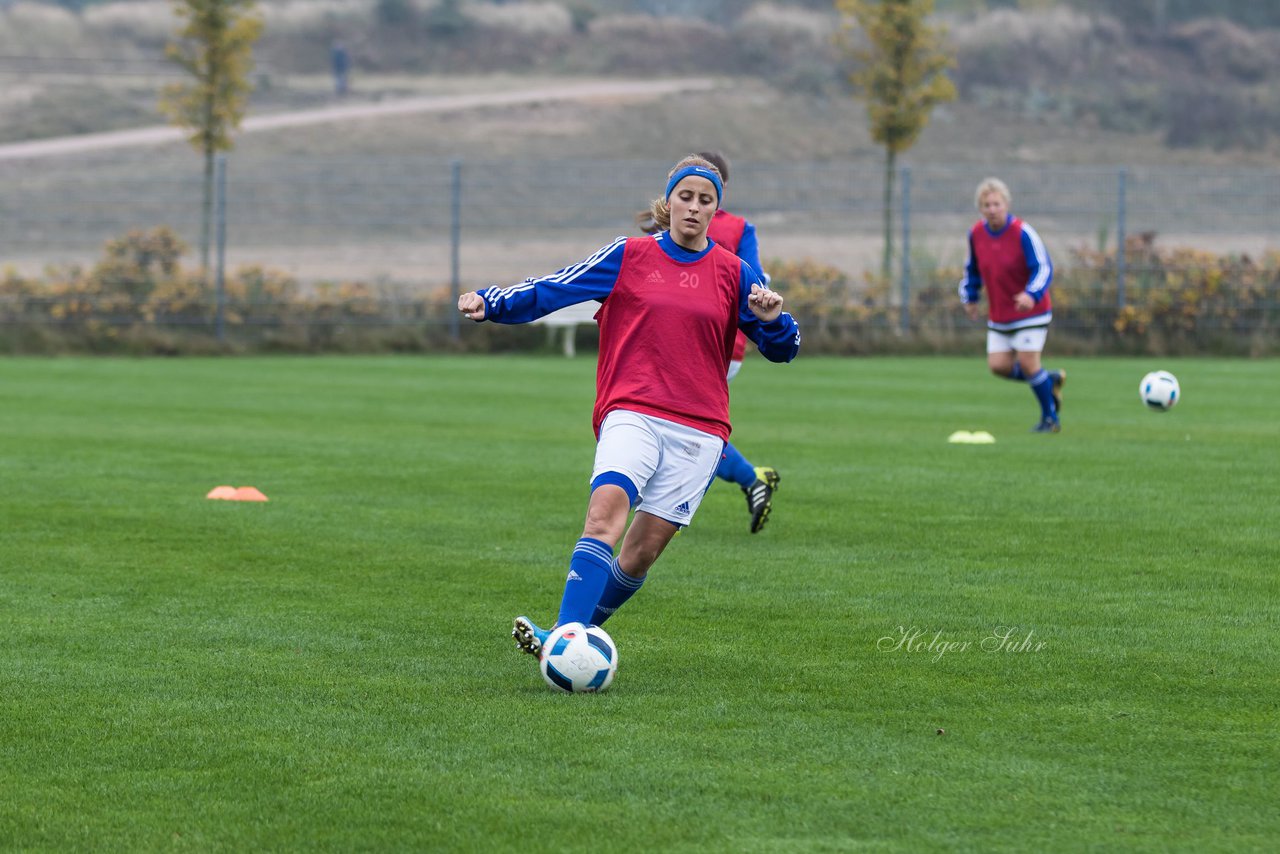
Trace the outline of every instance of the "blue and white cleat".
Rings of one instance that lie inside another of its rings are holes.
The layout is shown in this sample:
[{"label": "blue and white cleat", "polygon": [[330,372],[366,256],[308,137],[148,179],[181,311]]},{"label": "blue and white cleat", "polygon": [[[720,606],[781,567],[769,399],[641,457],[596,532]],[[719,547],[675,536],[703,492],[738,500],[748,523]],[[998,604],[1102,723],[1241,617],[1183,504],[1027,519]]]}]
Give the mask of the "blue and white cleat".
[{"label": "blue and white cleat", "polygon": [[528,654],[540,656],[543,646],[551,631],[541,629],[528,618],[524,616],[517,616],[514,621],[512,635],[515,640],[518,649]]}]

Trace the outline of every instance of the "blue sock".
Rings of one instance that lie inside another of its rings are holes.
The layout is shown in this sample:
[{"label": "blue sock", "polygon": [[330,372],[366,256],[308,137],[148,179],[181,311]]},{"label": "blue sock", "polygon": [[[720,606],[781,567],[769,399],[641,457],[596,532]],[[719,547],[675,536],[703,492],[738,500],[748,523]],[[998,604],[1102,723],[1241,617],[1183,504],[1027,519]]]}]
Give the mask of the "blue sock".
[{"label": "blue sock", "polygon": [[622,571],[616,559],[613,559],[611,566],[609,578],[591,619],[591,625],[601,625],[623,604],[640,589],[647,575],[637,579],[627,575]]},{"label": "blue sock", "polygon": [[1007,379],[1015,381],[1025,381],[1026,377],[1019,362],[1014,362],[1012,372],[1006,376]]},{"label": "blue sock", "polygon": [[1043,420],[1056,420],[1056,412],[1052,392],[1052,377],[1047,369],[1041,368],[1029,381],[1033,392],[1041,406]]},{"label": "blue sock", "polygon": [[726,443],[722,457],[716,473],[717,477],[736,483],[744,488],[752,486],[756,479],[754,467],[732,444]]},{"label": "blue sock", "polygon": [[556,625],[574,622],[588,623],[605,587],[613,561],[613,550],[605,543],[594,538],[584,537],[577,542],[573,552]]}]

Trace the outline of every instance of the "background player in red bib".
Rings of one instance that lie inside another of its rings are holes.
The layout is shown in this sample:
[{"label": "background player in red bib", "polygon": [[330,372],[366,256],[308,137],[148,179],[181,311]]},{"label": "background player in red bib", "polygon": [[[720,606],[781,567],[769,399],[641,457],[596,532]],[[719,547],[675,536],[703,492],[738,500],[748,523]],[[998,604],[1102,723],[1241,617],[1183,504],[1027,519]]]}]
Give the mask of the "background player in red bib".
[{"label": "background player in red bib", "polygon": [[[726,443],[723,457],[717,471],[717,477],[738,485],[744,493],[750,518],[750,531],[754,534],[762,529],[770,517],[773,495],[780,481],[780,474],[772,466],[756,466],[746,458],[734,444]],[[763,272],[755,227],[745,218],[731,214],[721,206],[715,211],[706,234],[711,241],[733,253],[753,267],[767,286],[769,279],[768,274]],[[737,335],[727,377],[731,381],[742,367],[748,341],[740,330]],[[715,166],[725,185],[729,178],[729,166],[726,157],[720,151],[704,151],[696,154]],[[651,210],[645,210],[635,217],[641,229],[650,234],[659,231]]]},{"label": "background player in red bib", "polygon": [[1028,383],[1040,406],[1042,416],[1032,432],[1055,433],[1060,431],[1061,388],[1065,380],[1065,370],[1048,371],[1040,364],[1052,314],[1050,291],[1053,270],[1049,255],[1038,233],[1028,224],[1010,214],[1011,195],[1006,185],[997,178],[986,178],[979,184],[974,197],[982,218],[969,231],[969,252],[965,277],[960,281],[959,296],[970,319],[979,319],[979,291],[986,285],[988,304],[987,366],[998,376]]},{"label": "background player in red bib", "polygon": [[[601,333],[593,427],[598,439],[584,530],[573,551],[556,623],[601,624],[639,589],[649,570],[678,530],[690,522],[717,468],[730,432],[727,375],[737,332],[740,328],[770,361],[789,362],[799,352],[800,332],[793,318],[782,310],[782,296],[765,288],[756,269],[706,238],[708,227],[723,195],[723,181],[713,164],[690,155],[671,170],[663,196],[653,202],[654,219],[663,230],[652,236],[616,239],[586,259],[544,278],[531,278],[507,288],[491,287],[459,296],[459,312],[475,321],[525,323],[571,304],[597,299],[603,304],[595,316]],[[515,618],[513,634],[520,649],[538,655],[548,632],[523,616]]]}]

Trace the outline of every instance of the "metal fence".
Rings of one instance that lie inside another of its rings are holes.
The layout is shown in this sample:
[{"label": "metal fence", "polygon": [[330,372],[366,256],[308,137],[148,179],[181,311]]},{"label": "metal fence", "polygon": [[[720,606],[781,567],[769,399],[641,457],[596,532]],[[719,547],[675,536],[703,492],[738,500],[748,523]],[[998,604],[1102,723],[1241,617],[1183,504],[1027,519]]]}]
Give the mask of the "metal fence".
[{"label": "metal fence", "polygon": [[[228,270],[251,264],[279,270],[304,283],[366,281],[397,282],[399,294],[465,289],[549,273],[592,252],[619,234],[638,234],[632,217],[661,191],[669,162],[653,160],[514,160],[233,155],[220,164],[215,220],[219,262]],[[896,245],[893,298],[902,308],[904,329],[912,290],[933,271],[960,267],[965,257],[967,228],[975,221],[974,188],[988,174],[997,174],[1013,189],[1013,210],[1038,228],[1059,270],[1071,268],[1075,248],[1112,249],[1128,236],[1153,233],[1160,244],[1258,256],[1280,248],[1274,225],[1280,221],[1280,173],[1263,170],[1125,166],[1115,167],[1021,164],[990,167],[909,164],[897,173],[893,234]],[[169,226],[193,248],[188,260],[194,266],[202,236],[200,161],[188,150],[166,147],[90,155],[0,160],[0,263],[29,276],[58,265],[89,265],[100,257],[104,242],[132,230]],[[842,270],[857,282],[881,268],[883,173],[879,166],[847,162],[734,162],[725,206],[756,223],[765,262],[811,260]],[[1123,302],[1126,272],[1121,252],[1117,285]]]}]

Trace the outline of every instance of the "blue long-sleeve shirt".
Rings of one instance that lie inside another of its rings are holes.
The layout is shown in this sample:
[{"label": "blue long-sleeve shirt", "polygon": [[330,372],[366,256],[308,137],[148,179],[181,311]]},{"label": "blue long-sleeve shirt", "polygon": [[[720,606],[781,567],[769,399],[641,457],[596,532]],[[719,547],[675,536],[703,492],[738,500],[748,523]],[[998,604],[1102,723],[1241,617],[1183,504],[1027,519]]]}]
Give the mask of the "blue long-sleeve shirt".
[{"label": "blue long-sleeve shirt", "polygon": [[592,421],[597,434],[610,411],[623,409],[674,421],[728,440],[730,430],[727,371],[738,329],[749,337],[769,361],[788,362],[799,352],[800,332],[795,320],[785,312],[769,322],[763,322],[749,309],[749,294],[760,278],[751,265],[712,243],[698,253],[679,246],[666,231],[648,237],[618,238],[583,261],[548,276],[503,288],[488,288],[479,292],[485,303],[485,318],[502,324],[532,321],[560,308],[594,299],[603,303],[596,316],[600,330],[600,352],[597,367],[597,398]]},{"label": "blue long-sleeve shirt", "polygon": [[[529,278],[520,283],[506,287],[490,287],[477,291],[486,301],[486,319],[499,323],[515,324],[528,322],[570,305],[593,300],[602,302],[608,298],[619,278],[627,237],[619,237],[582,261],[564,268],[544,278]],[[785,312],[769,323],[761,322],[749,308],[748,299],[753,284],[766,287],[759,269],[742,260],[740,272],[738,326],[756,344],[762,355],[774,362],[789,362],[798,354],[800,339],[799,328],[790,314]],[[687,263],[699,260],[711,251],[712,241],[699,253],[684,248],[671,239],[668,231],[652,235],[667,256],[678,262]]]},{"label": "blue long-sleeve shirt", "polygon": [[[989,309],[989,329],[1004,331],[1047,325],[1052,320],[1052,301],[1050,296],[1053,268],[1045,245],[1036,230],[1016,217],[1008,216],[1004,227],[994,232],[982,220],[974,224],[969,233],[969,254],[965,267],[965,274],[959,285],[960,299],[966,303],[976,302],[983,287],[987,288]],[[1025,291],[1036,302],[1030,310],[1024,311],[1017,308],[1014,298]]]}]

